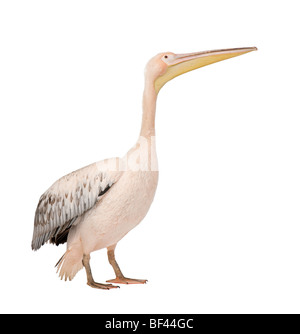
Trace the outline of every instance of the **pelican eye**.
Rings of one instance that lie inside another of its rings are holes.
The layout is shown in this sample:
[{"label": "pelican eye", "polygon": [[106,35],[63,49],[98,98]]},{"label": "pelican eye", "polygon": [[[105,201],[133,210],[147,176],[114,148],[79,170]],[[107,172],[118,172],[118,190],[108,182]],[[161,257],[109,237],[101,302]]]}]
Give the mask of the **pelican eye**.
[{"label": "pelican eye", "polygon": [[166,55],[163,57],[167,59],[168,57],[168,55]]}]

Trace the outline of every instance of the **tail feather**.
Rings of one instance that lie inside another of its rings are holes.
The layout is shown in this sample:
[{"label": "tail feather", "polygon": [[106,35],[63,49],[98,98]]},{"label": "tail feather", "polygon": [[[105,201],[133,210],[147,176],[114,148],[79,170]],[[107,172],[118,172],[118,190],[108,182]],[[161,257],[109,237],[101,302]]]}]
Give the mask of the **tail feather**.
[{"label": "tail feather", "polygon": [[59,270],[59,276],[60,278],[65,280],[65,282],[68,278],[70,281],[74,278],[78,271],[82,269],[83,268],[82,259],[82,253],[73,249],[68,249],[59,260],[55,266],[56,268],[57,266],[57,273]]}]

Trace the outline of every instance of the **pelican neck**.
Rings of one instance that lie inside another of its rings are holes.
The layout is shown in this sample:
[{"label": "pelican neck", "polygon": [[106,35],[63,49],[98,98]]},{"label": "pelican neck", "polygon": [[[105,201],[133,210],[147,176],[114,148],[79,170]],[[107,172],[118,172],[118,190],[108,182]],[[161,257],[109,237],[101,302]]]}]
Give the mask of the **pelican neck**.
[{"label": "pelican neck", "polygon": [[157,94],[155,90],[154,83],[146,80],[145,85],[143,96],[143,108],[142,123],[141,127],[140,136],[146,137],[150,137],[155,136],[155,124],[156,108]]}]

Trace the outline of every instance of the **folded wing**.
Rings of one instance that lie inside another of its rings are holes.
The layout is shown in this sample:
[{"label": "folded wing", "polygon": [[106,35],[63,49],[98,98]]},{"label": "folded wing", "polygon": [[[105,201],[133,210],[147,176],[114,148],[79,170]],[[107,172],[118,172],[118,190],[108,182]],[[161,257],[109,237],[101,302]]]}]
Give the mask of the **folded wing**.
[{"label": "folded wing", "polygon": [[68,233],[71,227],[76,224],[77,218],[90,209],[96,204],[100,197],[104,195],[113,185],[118,179],[121,173],[113,173],[102,168],[103,164],[99,163],[95,163],[73,172],[63,177],[57,181],[41,196],[35,213],[33,237],[31,246],[33,250],[37,250],[48,241],[57,245],[66,242]]}]

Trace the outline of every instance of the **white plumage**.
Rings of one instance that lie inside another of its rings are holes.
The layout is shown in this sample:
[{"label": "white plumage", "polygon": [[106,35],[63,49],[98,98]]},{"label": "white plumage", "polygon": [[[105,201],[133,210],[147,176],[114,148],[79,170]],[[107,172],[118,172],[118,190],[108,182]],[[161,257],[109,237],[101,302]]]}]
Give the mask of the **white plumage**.
[{"label": "white plumage", "polygon": [[[123,158],[113,158],[95,163],[73,172],[63,177],[54,183],[41,197],[36,210],[32,246],[35,251],[48,241],[57,244],[64,243],[67,239],[67,250],[58,263],[59,277],[71,280],[82,267],[83,256],[99,249],[112,247],[144,218],[153,200],[158,180],[158,170],[153,168],[156,158],[155,147],[152,138],[148,141],[141,137],[136,146],[129,151]],[[152,148],[152,155],[148,157],[148,150],[151,142]],[[153,171],[147,170],[147,165],[152,165]],[[148,159],[141,163],[143,157]]]}]

